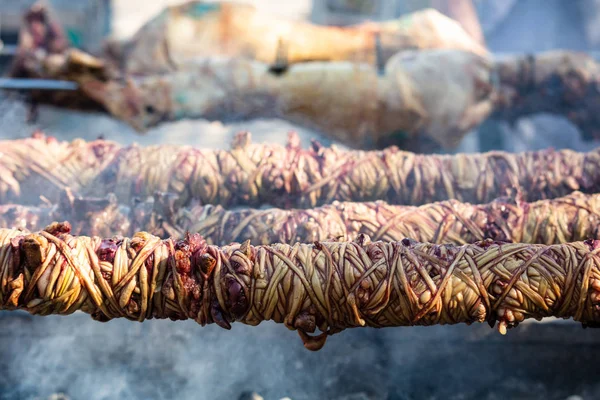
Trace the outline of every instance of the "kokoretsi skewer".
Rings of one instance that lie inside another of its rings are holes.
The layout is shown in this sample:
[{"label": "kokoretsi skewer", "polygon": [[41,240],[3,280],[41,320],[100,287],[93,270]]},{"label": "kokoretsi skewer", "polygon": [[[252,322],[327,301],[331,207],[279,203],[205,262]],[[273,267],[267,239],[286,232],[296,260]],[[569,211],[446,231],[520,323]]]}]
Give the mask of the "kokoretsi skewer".
[{"label": "kokoretsi skewer", "polygon": [[252,246],[247,243],[219,247],[207,245],[200,235],[190,235],[180,240],[163,240],[142,231],[131,238],[110,238],[70,236],[68,224],[55,224],[37,233],[0,229],[0,296],[2,309],[23,309],[34,314],[68,314],[81,310],[102,321],[120,317],[141,321],[148,318],[193,319],[202,325],[216,323],[227,330],[235,320],[252,326],[269,319],[298,331],[308,349],[316,350],[323,346],[327,336],[348,328],[365,326],[382,327],[483,322],[497,323],[500,333],[528,318],[558,317],[575,319],[587,326],[595,326],[599,322],[600,284],[600,240],[553,245],[512,244],[487,241],[461,246],[420,243],[407,239],[397,242],[371,242],[365,235],[352,242],[317,242],[310,244]]},{"label": "kokoretsi skewer", "polygon": [[202,150],[187,146],[165,145],[142,147],[136,145],[124,147],[114,142],[99,140],[91,142],[80,141],[60,142],[40,134],[28,139],[0,142],[0,202],[38,205],[41,196],[56,204],[65,187],[80,195],[103,196],[113,192],[120,203],[129,204],[136,197],[144,199],[158,191],[178,194],[178,205],[199,204],[218,204],[224,207],[270,205],[283,208],[308,208],[336,201],[367,201],[382,200],[392,204],[419,205],[441,200],[455,199],[473,203],[485,203],[520,189],[526,202],[563,196],[577,190],[587,193],[600,192],[600,150],[583,153],[566,150],[548,150],[515,154],[500,152],[448,155],[424,155],[401,151],[393,147],[380,151],[350,151],[334,147],[323,147],[316,143],[310,148],[301,148],[297,135],[292,135],[287,146],[267,144],[251,144],[248,132],[237,136],[230,150]]},{"label": "kokoretsi skewer", "polygon": [[478,205],[451,200],[419,206],[392,205],[381,201],[360,203],[350,202],[338,202],[310,209],[241,209],[229,210],[220,206],[208,205],[177,206],[177,196],[158,192],[154,198],[127,206],[118,203],[114,195],[101,198],[81,198],[66,192],[58,204],[41,206],[0,205],[0,228],[12,228],[39,230],[55,221],[71,221],[73,234],[110,237],[114,235],[129,236],[141,230],[163,238],[182,237],[188,232],[201,234],[208,243],[219,245],[250,240],[252,244],[291,243],[330,240],[353,240],[365,233],[373,240],[399,241],[407,237],[424,242],[455,244],[467,244],[485,239],[512,242],[547,244],[564,243],[590,239],[600,239],[600,194],[590,195],[574,193],[564,197],[528,203],[520,200],[518,196],[498,199],[490,203]]}]

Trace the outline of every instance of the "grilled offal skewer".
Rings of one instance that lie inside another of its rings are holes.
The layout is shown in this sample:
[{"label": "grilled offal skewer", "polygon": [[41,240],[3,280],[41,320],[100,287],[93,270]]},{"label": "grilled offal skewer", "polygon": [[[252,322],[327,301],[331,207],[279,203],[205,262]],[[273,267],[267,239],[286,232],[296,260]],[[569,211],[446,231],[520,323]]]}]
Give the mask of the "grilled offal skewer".
[{"label": "grilled offal skewer", "polygon": [[208,245],[200,235],[194,234],[180,240],[163,240],[142,231],[131,238],[104,239],[99,237],[71,236],[69,224],[57,224],[36,233],[5,229],[0,230],[0,309],[24,309],[34,315],[69,314],[81,309],[101,322],[120,317],[141,321],[149,318],[192,319],[202,325],[216,323],[227,330],[235,320],[252,326],[269,319],[298,331],[308,349],[319,350],[328,336],[348,328],[365,326],[380,327],[488,322],[493,326],[497,322],[500,333],[528,318],[558,317],[575,319],[585,326],[596,326],[600,320],[600,240],[553,245],[511,244],[487,241],[461,246],[420,243],[407,239],[397,242],[372,242],[363,234],[353,242],[317,242],[310,244],[252,246],[248,242],[221,247]]},{"label": "grilled offal skewer", "polygon": [[70,188],[76,195],[101,197],[114,192],[119,203],[130,204],[135,197],[144,199],[158,191],[179,195],[177,205],[202,204],[219,204],[228,208],[239,205],[255,207],[267,205],[283,208],[307,208],[338,201],[367,201],[382,200],[392,204],[417,205],[450,199],[474,203],[486,203],[520,189],[526,202],[563,196],[577,190],[587,193],[600,192],[600,150],[583,153],[566,150],[548,150],[513,154],[502,152],[448,155],[423,155],[405,152],[393,147],[380,151],[349,151],[334,147],[323,147],[315,142],[311,148],[301,148],[297,135],[291,135],[288,145],[252,144],[248,132],[237,136],[230,150],[202,150],[187,146],[164,145],[143,147],[135,145],[126,147],[105,140],[62,142],[40,134],[28,139],[0,142],[0,203],[39,204],[40,195],[56,204],[65,188]]},{"label": "grilled offal skewer", "polygon": [[327,240],[353,240],[363,233],[370,236],[372,240],[399,241],[407,237],[423,242],[465,244],[487,239],[510,242],[549,244],[573,242],[591,238],[600,239],[600,195],[587,195],[576,193],[557,199],[526,203],[517,199],[503,198],[484,205],[474,205],[453,200],[429,204],[418,207],[391,205],[380,201],[363,203],[339,202],[312,209],[263,209],[227,210],[220,206],[208,205],[204,206],[176,207],[177,197],[171,194],[157,193],[153,199],[137,203],[129,207],[119,205],[114,196],[103,198],[82,198],[66,194],[58,205],[37,207],[16,205],[0,205],[0,228],[39,230],[55,221],[70,220],[73,234],[110,237],[114,235],[129,236],[141,230],[165,239],[171,237],[182,237],[188,232],[201,234],[209,244],[221,245],[249,240],[256,245],[275,243],[313,242]]}]

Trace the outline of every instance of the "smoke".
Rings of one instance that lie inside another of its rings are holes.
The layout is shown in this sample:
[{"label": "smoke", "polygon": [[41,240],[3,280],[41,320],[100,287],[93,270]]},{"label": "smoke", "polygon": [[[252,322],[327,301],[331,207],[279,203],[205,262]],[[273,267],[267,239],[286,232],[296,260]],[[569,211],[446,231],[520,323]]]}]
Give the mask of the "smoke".
[{"label": "smoke", "polygon": [[5,96],[0,92],[0,139],[12,139],[28,137],[37,129],[41,129],[47,134],[62,140],[71,141],[77,139],[94,140],[100,137],[127,145],[135,143],[142,145],[170,144],[187,145],[205,148],[227,148],[233,139],[234,135],[242,130],[252,132],[254,141],[283,144],[287,143],[287,133],[291,131],[298,132],[303,146],[308,146],[311,140],[316,139],[325,145],[329,145],[331,141],[314,131],[294,125],[283,120],[271,119],[260,119],[226,124],[204,120],[182,120],[162,124],[141,134],[121,121],[116,120],[105,114],[89,112],[77,112],[45,105],[39,106],[37,120],[27,124],[28,108],[17,96]]},{"label": "smoke", "polygon": [[228,399],[236,399],[245,392],[258,392],[267,400],[288,397],[293,400],[314,399],[495,399],[508,398],[531,399],[564,399],[573,394],[595,399],[600,393],[597,377],[599,372],[594,350],[598,343],[597,334],[571,323],[527,324],[503,337],[484,325],[445,327],[349,330],[330,338],[322,351],[315,353],[305,350],[298,336],[281,325],[266,323],[254,328],[237,324],[228,332],[214,326],[202,327],[192,322],[148,321],[141,324],[124,320],[114,320],[102,325],[81,312],[67,317],[33,317],[21,312],[2,312],[0,322],[4,328],[0,334],[0,398],[46,398],[53,393],[63,393],[73,399]]}]

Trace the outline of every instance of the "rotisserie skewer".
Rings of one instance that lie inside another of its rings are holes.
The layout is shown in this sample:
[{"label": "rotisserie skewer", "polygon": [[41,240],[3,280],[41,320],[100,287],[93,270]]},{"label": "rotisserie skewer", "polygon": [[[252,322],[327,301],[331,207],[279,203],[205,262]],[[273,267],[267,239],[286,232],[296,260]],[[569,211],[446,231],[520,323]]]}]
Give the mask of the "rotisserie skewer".
[{"label": "rotisserie skewer", "polygon": [[554,245],[509,244],[487,241],[461,246],[426,244],[405,239],[399,242],[371,242],[365,235],[352,242],[318,242],[308,244],[253,246],[246,243],[220,247],[207,245],[200,235],[192,235],[180,240],[163,240],[146,233],[139,233],[130,238],[103,239],[98,237],[70,236],[68,224],[54,224],[43,231],[31,234],[16,230],[0,230],[0,297],[2,309],[23,309],[34,314],[69,314],[81,309],[101,321],[122,317],[139,321],[149,318],[192,319],[203,325],[215,322],[226,330],[234,320],[254,326],[265,320],[273,320],[299,332],[307,348],[316,350],[323,346],[327,336],[348,328],[365,326],[380,327],[487,322],[493,325],[497,322],[500,333],[528,318],[558,317],[575,319],[587,326],[596,326],[600,320],[600,240]]}]

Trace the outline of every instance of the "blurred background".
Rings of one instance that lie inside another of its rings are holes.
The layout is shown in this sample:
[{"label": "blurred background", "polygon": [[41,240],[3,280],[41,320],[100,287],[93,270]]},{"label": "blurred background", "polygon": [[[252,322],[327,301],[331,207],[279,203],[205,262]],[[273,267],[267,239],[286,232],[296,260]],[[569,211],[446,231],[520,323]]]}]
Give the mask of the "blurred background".
[{"label": "blurred background", "polygon": [[[305,20],[320,24],[345,25],[366,21],[379,21],[392,19],[420,9],[432,7],[459,21],[465,30],[486,44],[487,48],[495,54],[535,53],[555,49],[582,50],[597,57],[600,47],[600,0],[314,0],[274,1],[264,0],[237,1],[251,4],[259,9],[275,15],[296,20]],[[77,137],[93,138],[103,135],[110,139],[117,132],[128,132],[132,135],[117,135],[127,142],[153,143],[164,141],[167,137],[170,142],[214,147],[230,140],[234,133],[240,129],[251,130],[257,139],[259,134],[271,141],[285,143],[285,136],[280,132],[292,129],[299,131],[305,144],[309,138],[316,137],[326,143],[330,142],[316,133],[283,121],[257,120],[231,125],[202,121],[180,121],[155,127],[145,136],[135,135],[133,129],[109,117],[77,113],[42,107],[37,125],[52,134],[58,132],[66,139]],[[100,51],[103,40],[107,37],[124,40],[131,37],[142,25],[166,7],[185,3],[185,0],[58,0],[46,0],[64,26],[71,43],[93,53]],[[587,150],[596,147],[599,142],[583,140],[581,132],[565,118],[544,114],[538,114],[509,123],[502,121],[487,122],[465,137],[456,150],[470,152],[501,148],[511,151],[535,150],[549,147]],[[15,50],[23,13],[33,4],[34,0],[0,1],[0,38],[4,43],[4,49],[0,54],[0,67],[7,68],[11,55]],[[10,126],[10,137],[30,135],[31,125],[18,128],[26,112],[20,103],[5,99],[0,104],[0,109],[3,115],[0,126]],[[3,129],[0,133],[4,138],[7,131]],[[193,135],[199,129],[204,133]],[[87,129],[80,129],[83,123]]]},{"label": "blurred background", "polygon": [[[0,399],[171,399],[334,399],[338,400],[397,399],[600,399],[600,366],[596,359],[599,334],[572,322],[553,321],[526,323],[502,337],[487,326],[349,330],[331,338],[321,352],[307,352],[295,333],[267,322],[255,328],[235,324],[229,333],[215,326],[202,328],[192,322],[147,321],[140,325],[118,319],[101,325],[82,313],[67,317],[32,317],[25,313],[0,312]],[[600,47],[600,0],[258,0],[247,2],[279,16],[321,24],[338,25],[390,19],[431,6],[457,20],[474,37],[481,39],[494,54],[531,53],[555,49],[581,50],[595,56]],[[125,143],[172,143],[214,148],[227,148],[234,134],[242,129],[252,131],[254,141],[285,143],[288,130],[298,131],[304,145],[314,138],[331,143],[315,132],[281,120],[263,119],[228,124],[198,120],[184,120],[160,125],[142,136],[123,123],[102,114],[82,113],[41,105],[36,122],[27,123],[28,106],[20,96],[0,94],[0,139],[26,137],[38,128],[63,140],[103,137]],[[96,53],[106,37],[125,39],[134,34],[144,23],[167,6],[185,2],[177,0],[49,0],[58,18],[64,24],[71,44]],[[455,150],[471,152],[492,149],[518,151],[551,147],[587,150],[599,146],[597,141],[585,141],[576,127],[563,117],[541,114],[513,122],[487,122],[466,136]],[[6,69],[15,50],[23,14],[34,2],[30,0],[0,0],[0,38],[3,43],[1,66]]]}]

